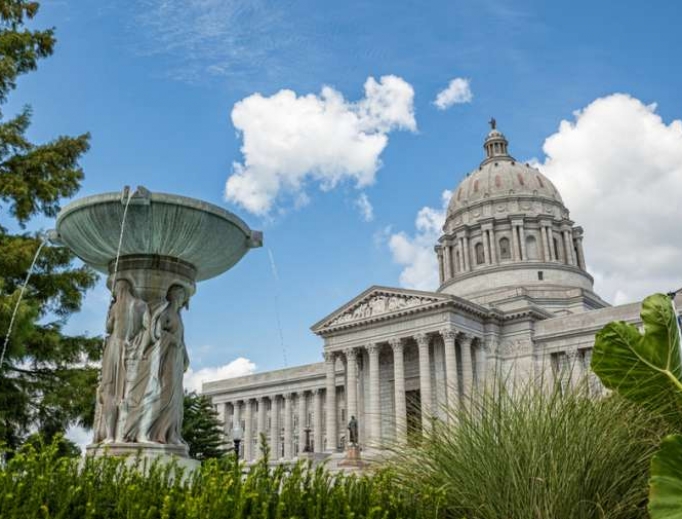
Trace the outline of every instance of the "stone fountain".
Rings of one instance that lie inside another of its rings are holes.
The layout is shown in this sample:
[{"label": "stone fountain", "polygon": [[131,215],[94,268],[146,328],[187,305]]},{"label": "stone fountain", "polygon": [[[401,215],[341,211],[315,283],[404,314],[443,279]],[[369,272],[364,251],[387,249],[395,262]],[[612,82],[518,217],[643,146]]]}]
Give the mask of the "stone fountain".
[{"label": "stone fountain", "polygon": [[108,275],[107,284],[112,291],[112,298],[106,321],[107,336],[103,353],[101,378],[98,386],[93,441],[86,449],[89,455],[108,454],[112,455],[141,454],[146,457],[175,455],[182,460],[188,458],[188,448],[181,436],[183,413],[183,374],[189,363],[184,337],[181,310],[186,308],[198,282],[217,276],[234,266],[250,249],[262,246],[262,233],[252,230],[237,216],[217,206],[182,196],[151,192],[140,186],[133,194],[127,186],[122,193],[109,193],[86,197],[70,203],[59,214],[52,240],[70,249],[89,266]]}]

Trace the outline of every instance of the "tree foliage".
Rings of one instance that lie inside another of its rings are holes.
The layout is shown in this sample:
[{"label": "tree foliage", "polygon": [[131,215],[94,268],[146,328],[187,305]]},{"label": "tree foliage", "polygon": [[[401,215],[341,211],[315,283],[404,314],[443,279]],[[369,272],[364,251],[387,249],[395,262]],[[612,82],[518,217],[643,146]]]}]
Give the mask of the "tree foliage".
[{"label": "tree foliage", "polygon": [[[87,266],[73,266],[74,257],[67,249],[46,245],[43,249],[21,303],[0,371],[0,440],[15,448],[30,430],[38,430],[48,439],[74,421],[87,426],[92,420],[97,372],[86,363],[96,359],[100,353],[99,340],[66,336],[62,331],[66,318],[80,308],[85,291],[94,285],[97,276]],[[48,142],[37,144],[30,141],[26,135],[31,119],[31,108],[27,106],[18,114],[8,118],[0,108],[0,289],[0,349],[29,267],[42,240],[39,234],[24,231],[32,217],[55,217],[60,208],[60,201],[75,194],[84,176],[78,161],[89,146],[89,135],[60,136]],[[54,29],[30,30],[25,26],[38,12],[39,2],[20,0],[0,0],[0,105],[5,103],[19,76],[36,69],[39,60],[52,54],[55,43]]]},{"label": "tree foliage", "polygon": [[198,460],[203,460],[222,457],[225,452],[223,448],[223,436],[221,430],[222,426],[208,396],[198,394],[193,391],[184,395],[184,415],[182,431],[183,439],[188,443],[191,457]]}]

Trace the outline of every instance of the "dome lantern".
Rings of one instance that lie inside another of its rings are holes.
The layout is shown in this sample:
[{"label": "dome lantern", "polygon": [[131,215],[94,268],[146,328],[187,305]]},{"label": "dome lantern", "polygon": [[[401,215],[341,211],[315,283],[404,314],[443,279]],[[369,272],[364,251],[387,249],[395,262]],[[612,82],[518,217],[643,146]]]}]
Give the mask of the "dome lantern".
[{"label": "dome lantern", "polygon": [[484,147],[486,154],[486,158],[482,163],[482,165],[493,160],[514,160],[508,153],[508,142],[505,136],[501,132],[496,129],[496,120],[492,117],[489,122],[491,130],[484,142]]}]

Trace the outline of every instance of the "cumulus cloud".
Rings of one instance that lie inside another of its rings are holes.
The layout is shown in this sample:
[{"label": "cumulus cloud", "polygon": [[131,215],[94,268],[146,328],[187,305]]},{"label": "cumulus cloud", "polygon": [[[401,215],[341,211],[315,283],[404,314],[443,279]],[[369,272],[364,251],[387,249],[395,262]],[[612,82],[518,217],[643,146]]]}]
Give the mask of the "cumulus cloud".
[{"label": "cumulus cloud", "polygon": [[413,103],[414,93],[412,86],[400,77],[390,75],[381,77],[379,81],[369,76],[364,86],[365,97],[356,102],[346,101],[340,92],[328,86],[323,87],[320,94],[298,95],[290,90],[281,90],[270,97],[254,94],[236,103],[231,114],[232,121],[242,139],[242,162],[235,162],[225,188],[226,199],[257,215],[268,215],[278,200],[288,197],[298,206],[309,200],[305,190],[307,184],[317,184],[323,190],[330,190],[343,181],[352,181],[358,189],[374,183],[376,172],[381,166],[380,156],[388,143],[388,134],[395,130],[417,131]]},{"label": "cumulus cloud", "polygon": [[252,374],[256,369],[256,365],[248,359],[240,357],[231,362],[222,366],[202,368],[196,371],[188,369],[184,376],[184,388],[188,391],[201,391],[203,383],[218,380],[237,377]]},{"label": "cumulus cloud", "polygon": [[656,112],[657,107],[624,94],[615,94],[596,100],[574,114],[573,120],[561,122],[557,132],[546,139],[543,148],[546,158],[539,166],[558,188],[574,220],[585,228],[584,249],[589,270],[595,275],[595,290],[608,300],[617,304],[637,300],[652,292],[679,289],[682,285],[682,243],[679,239],[679,228],[682,216],[682,123],[679,119],[666,124]]},{"label": "cumulus cloud", "polygon": [[445,110],[456,104],[470,103],[474,97],[470,87],[470,80],[465,78],[455,78],[450,81],[447,88],[444,89],[438,93],[434,103],[437,108],[441,110]]},{"label": "cumulus cloud", "polygon": [[441,194],[441,207],[436,209],[427,206],[419,210],[415,221],[416,233],[411,236],[404,232],[395,233],[390,235],[388,243],[394,261],[404,267],[399,278],[400,285],[404,287],[423,290],[435,290],[439,284],[437,259],[434,248],[442,232],[447,207],[452,195],[452,191],[446,190]]},{"label": "cumulus cloud", "polygon": [[367,222],[373,221],[374,217],[373,207],[366,194],[363,191],[356,200],[355,204],[359,211],[363,219]]}]

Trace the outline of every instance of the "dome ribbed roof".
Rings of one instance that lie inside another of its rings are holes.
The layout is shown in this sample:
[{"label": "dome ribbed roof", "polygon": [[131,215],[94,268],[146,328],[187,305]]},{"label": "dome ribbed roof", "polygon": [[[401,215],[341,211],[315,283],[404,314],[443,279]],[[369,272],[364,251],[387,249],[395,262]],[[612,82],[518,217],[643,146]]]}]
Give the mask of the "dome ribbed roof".
[{"label": "dome ribbed roof", "polygon": [[524,196],[529,196],[553,200],[563,204],[560,194],[551,181],[538,170],[527,164],[518,163],[507,151],[507,140],[501,132],[494,128],[485,139],[484,146],[486,153],[486,157],[479,167],[468,174],[462,181],[454,192],[448,207],[448,217],[480,200]]}]

